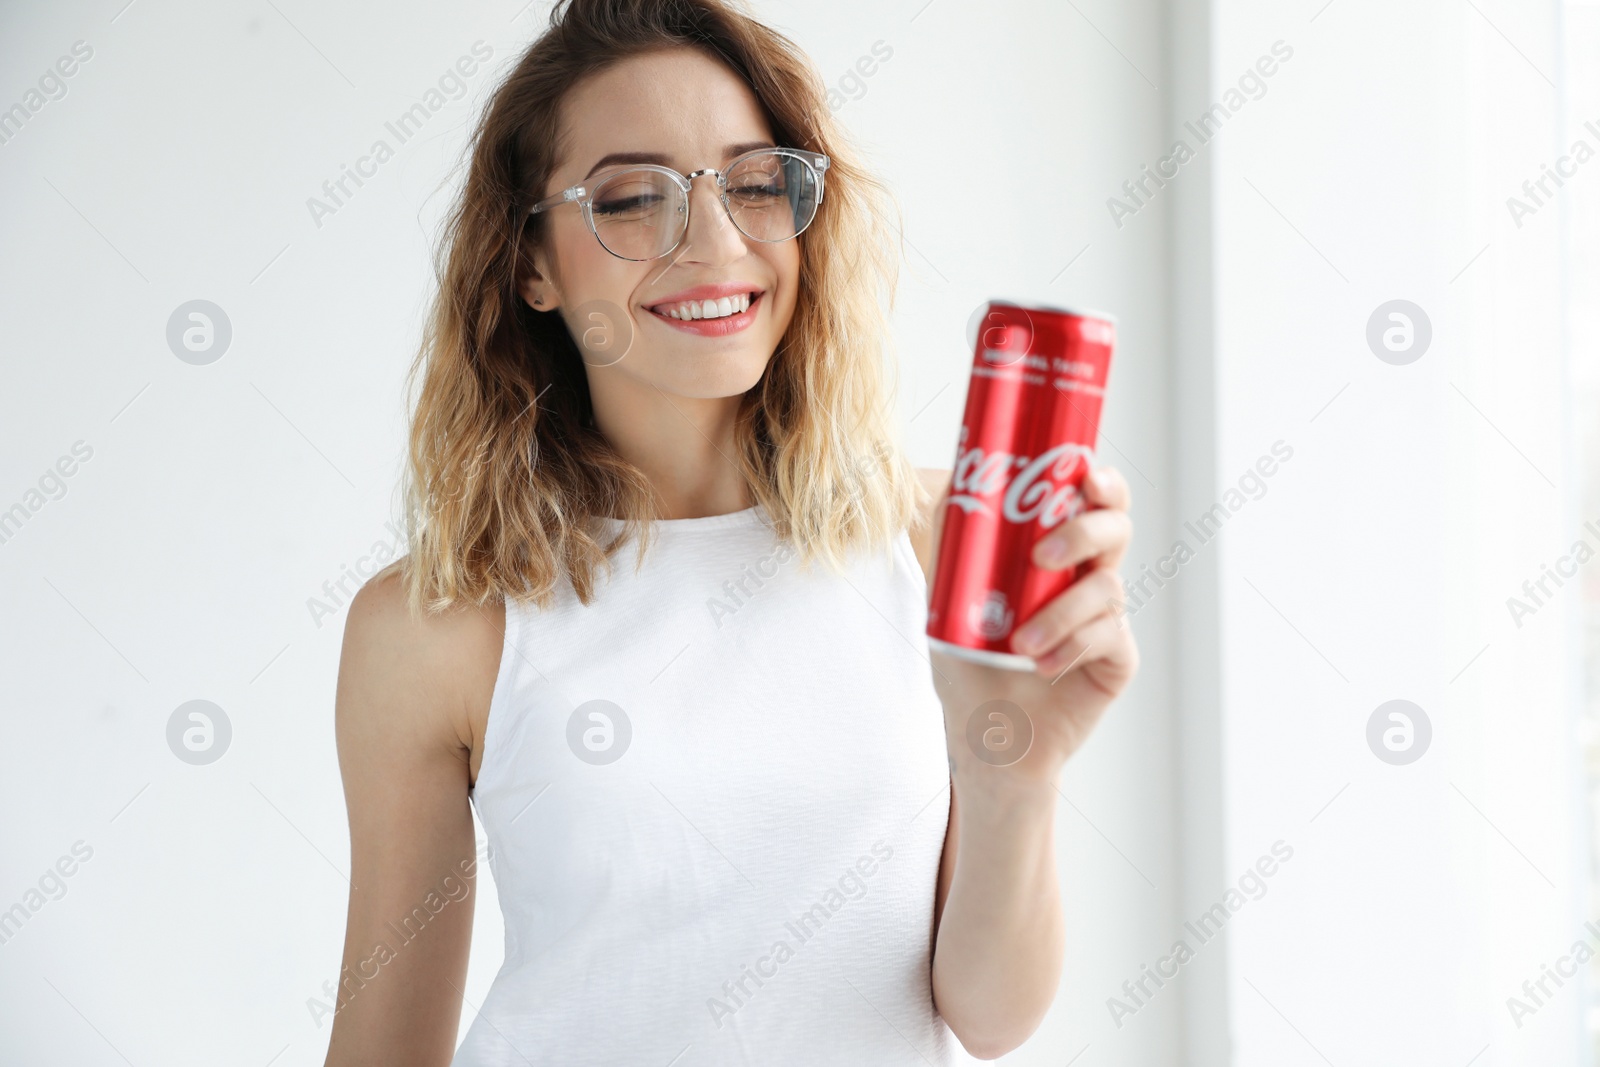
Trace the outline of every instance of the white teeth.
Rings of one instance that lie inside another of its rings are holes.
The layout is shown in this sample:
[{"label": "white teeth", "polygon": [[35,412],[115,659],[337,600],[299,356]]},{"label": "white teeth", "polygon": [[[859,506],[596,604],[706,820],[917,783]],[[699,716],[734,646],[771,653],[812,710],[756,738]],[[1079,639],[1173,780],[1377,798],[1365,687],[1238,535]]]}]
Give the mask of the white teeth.
[{"label": "white teeth", "polygon": [[713,319],[741,313],[749,309],[752,299],[752,294],[747,292],[734,296],[711,300],[686,302],[670,308],[661,309],[664,314],[675,319],[684,320]]}]

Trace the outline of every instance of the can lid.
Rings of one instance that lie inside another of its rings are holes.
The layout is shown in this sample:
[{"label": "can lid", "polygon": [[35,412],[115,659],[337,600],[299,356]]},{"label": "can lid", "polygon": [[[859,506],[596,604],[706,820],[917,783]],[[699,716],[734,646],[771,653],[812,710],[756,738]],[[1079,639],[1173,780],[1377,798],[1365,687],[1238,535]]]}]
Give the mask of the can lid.
[{"label": "can lid", "polygon": [[1117,317],[1110,313],[1082,307],[1069,307],[1058,305],[1047,305],[1028,303],[997,297],[990,299],[989,303],[1015,307],[1025,311],[1037,311],[1058,313],[1076,317],[1101,320],[1116,325],[1118,321]]}]

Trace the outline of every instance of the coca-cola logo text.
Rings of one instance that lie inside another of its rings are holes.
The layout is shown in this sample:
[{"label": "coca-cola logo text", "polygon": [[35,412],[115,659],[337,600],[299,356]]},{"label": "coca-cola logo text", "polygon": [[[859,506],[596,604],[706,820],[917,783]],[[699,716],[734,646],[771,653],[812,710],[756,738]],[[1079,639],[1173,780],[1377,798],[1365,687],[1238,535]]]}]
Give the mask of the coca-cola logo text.
[{"label": "coca-cola logo text", "polygon": [[992,504],[998,496],[1004,521],[1020,525],[1037,521],[1041,529],[1048,530],[1083,511],[1083,500],[1078,488],[1092,458],[1092,449],[1077,443],[1066,443],[1054,446],[1032,460],[1003,452],[986,453],[981,447],[959,448],[952,476],[950,503],[969,513],[993,514]]}]

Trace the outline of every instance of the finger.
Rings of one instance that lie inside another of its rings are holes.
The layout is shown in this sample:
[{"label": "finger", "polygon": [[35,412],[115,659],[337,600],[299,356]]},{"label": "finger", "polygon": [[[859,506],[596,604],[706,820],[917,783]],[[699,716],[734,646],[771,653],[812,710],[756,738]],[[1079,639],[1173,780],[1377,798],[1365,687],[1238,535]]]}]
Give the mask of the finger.
[{"label": "finger", "polygon": [[1069,635],[1098,616],[1112,610],[1107,606],[1113,599],[1121,600],[1121,580],[1114,570],[1096,570],[1036,611],[1025,624],[1011,635],[1011,648],[1022,655],[1038,656],[1058,646]]},{"label": "finger", "polygon": [[1032,554],[1034,564],[1044,569],[1059,570],[1099,557],[1112,557],[1099,565],[1115,566],[1131,541],[1133,529],[1131,519],[1125,509],[1099,508],[1083,512],[1057,527],[1035,544]]},{"label": "finger", "polygon": [[1095,506],[1129,510],[1131,506],[1131,490],[1127,481],[1117,468],[1111,466],[1093,467],[1084,480],[1084,490],[1086,498]]},{"label": "finger", "polygon": [[1052,677],[1053,681],[1070,669],[1079,671],[1092,664],[1112,668],[1122,676],[1132,676],[1138,665],[1137,646],[1125,628],[1121,628],[1110,615],[1100,615],[1070,634],[1067,639],[1046,655],[1035,659],[1038,673]]}]

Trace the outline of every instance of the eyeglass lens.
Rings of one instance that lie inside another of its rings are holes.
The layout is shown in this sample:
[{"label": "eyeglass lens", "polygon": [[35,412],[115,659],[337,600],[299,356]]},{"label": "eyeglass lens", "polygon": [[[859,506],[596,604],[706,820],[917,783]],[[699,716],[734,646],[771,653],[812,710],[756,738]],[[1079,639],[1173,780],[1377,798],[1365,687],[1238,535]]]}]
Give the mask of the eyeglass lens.
[{"label": "eyeglass lens", "polygon": [[[599,241],[614,255],[633,260],[653,259],[667,253],[682,239],[688,219],[688,201],[681,187],[668,176],[656,171],[634,169],[617,172],[601,181],[593,193],[591,216]],[[733,223],[750,239],[769,243],[790,239],[805,229],[815,216],[819,180],[816,172],[802,160],[790,155],[758,154],[741,160],[727,175],[726,204]]]}]

